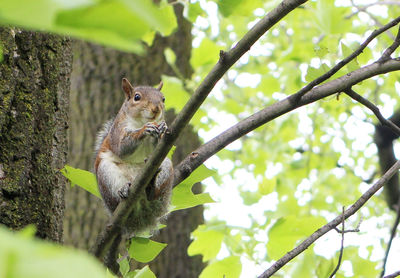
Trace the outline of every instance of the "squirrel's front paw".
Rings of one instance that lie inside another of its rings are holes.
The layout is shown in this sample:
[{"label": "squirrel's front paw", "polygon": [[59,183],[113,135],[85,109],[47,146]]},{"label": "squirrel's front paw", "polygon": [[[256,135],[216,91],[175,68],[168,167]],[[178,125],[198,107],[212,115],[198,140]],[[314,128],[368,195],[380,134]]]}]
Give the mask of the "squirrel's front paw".
[{"label": "squirrel's front paw", "polygon": [[131,183],[129,182],[127,183],[123,186],[123,187],[118,190],[118,194],[121,199],[126,199],[128,197],[129,193],[129,188],[131,187]]},{"label": "squirrel's front paw", "polygon": [[151,136],[157,137],[158,138],[161,133],[160,134],[160,130],[159,128],[156,124],[152,123],[148,123],[144,125],[145,129],[145,133]]},{"label": "squirrel's front paw", "polygon": [[161,135],[163,134],[167,131],[168,127],[165,121],[163,121],[159,124],[158,128],[160,132],[160,136]]}]

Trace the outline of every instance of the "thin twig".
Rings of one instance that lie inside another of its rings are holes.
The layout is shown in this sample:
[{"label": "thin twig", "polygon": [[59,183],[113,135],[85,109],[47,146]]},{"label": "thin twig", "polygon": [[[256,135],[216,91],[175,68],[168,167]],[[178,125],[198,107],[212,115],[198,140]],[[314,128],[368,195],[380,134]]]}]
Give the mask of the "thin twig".
[{"label": "thin twig", "polygon": [[327,72],[309,83],[295,94],[299,98],[309,91],[314,87],[319,84],[320,84],[328,79],[341,69],[341,68],[347,64],[363,52],[363,51],[372,40],[382,33],[391,28],[397,25],[400,21],[400,16],[398,17],[382,27],[378,29],[373,31],[371,34],[354,52],[344,59],[337,64]]},{"label": "thin twig", "polygon": [[394,278],[400,276],[400,271],[396,271],[398,272],[395,272],[391,274],[384,277],[382,278]]},{"label": "thin twig", "polygon": [[350,207],[342,214],[338,216],[333,220],[316,231],[292,250],[290,251],[277,261],[261,275],[260,274],[259,278],[265,278],[270,277],[290,261],[305,250],[318,239],[338,225],[342,221],[343,217],[346,219],[358,211],[379,189],[383,187],[386,182],[400,169],[400,161],[397,161],[375,184],[371,187]]},{"label": "thin twig", "polygon": [[399,224],[400,218],[400,200],[399,198],[397,205],[396,213],[396,217],[391,230],[391,235],[389,240],[387,246],[384,259],[383,262],[382,271],[380,277],[383,277],[386,270],[386,265],[387,261],[390,251],[392,243],[393,240],[396,234],[397,228]]},{"label": "thin twig", "polygon": [[360,95],[350,88],[351,89],[346,89],[344,92],[353,99],[364,105],[372,111],[381,123],[381,124],[390,127],[393,132],[399,136],[400,136],[400,128],[391,121],[384,118],[382,114],[380,112],[379,108],[368,100],[364,98]]},{"label": "thin twig", "polygon": [[400,2],[396,1],[378,1],[376,2],[367,4],[359,5],[359,7],[367,8],[368,7],[379,5],[395,5],[400,6]]},{"label": "thin twig", "polygon": [[[329,278],[330,278],[334,277],[338,270],[339,270],[341,263],[343,255],[344,243],[344,236],[345,232],[344,225],[345,219],[344,214],[345,208],[343,205],[342,210],[342,222],[341,239],[341,245],[340,252],[337,265],[333,272],[331,274]],[[335,228],[336,230],[336,227]]]},{"label": "thin twig", "polygon": [[[383,25],[376,16],[375,16],[370,12],[368,11],[367,7],[358,5],[354,3],[354,0],[351,0],[351,2],[352,6],[356,8],[357,10],[344,18],[349,19],[355,15],[360,14],[358,13],[363,12],[369,15],[369,16],[374,22],[376,26],[382,27]],[[393,40],[395,39],[392,33],[388,30],[386,30],[385,33]]]},{"label": "thin twig", "polygon": [[399,29],[397,33],[396,38],[395,37],[394,41],[391,46],[386,49],[378,61],[378,62],[383,61],[389,59],[392,54],[400,45],[400,26]]},{"label": "thin twig", "polygon": [[220,53],[220,58],[218,62],[204,79],[181,111],[177,116],[165,135],[159,143],[153,153],[149,158],[144,168],[135,179],[131,187],[131,190],[127,199],[119,204],[110,220],[98,237],[93,250],[94,255],[99,258],[103,257],[118,233],[120,235],[121,229],[136,203],[140,193],[144,191],[147,185],[172,147],[174,142],[199,108],[219,80],[234,63],[239,60],[261,36],[284,17],[307,0],[283,0],[276,8],[271,11],[248,31],[238,43],[230,51]]},{"label": "thin twig", "polygon": [[337,232],[342,234],[343,233],[355,233],[360,232],[360,229],[359,228],[362,222],[363,218],[362,215],[359,222],[360,223],[358,223],[356,228],[355,229],[341,230],[340,230],[336,227],[333,229]]}]

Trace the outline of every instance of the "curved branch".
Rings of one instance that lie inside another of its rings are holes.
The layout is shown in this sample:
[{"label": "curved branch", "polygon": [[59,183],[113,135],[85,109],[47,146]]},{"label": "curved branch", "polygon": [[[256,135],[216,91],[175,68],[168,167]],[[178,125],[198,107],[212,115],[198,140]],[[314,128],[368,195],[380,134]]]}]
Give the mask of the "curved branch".
[{"label": "curved branch", "polygon": [[277,261],[258,278],[266,278],[271,276],[291,260],[301,253],[317,240],[319,238],[340,224],[343,218],[347,219],[356,212],[392,177],[400,168],[400,159],[371,187],[349,208],[342,214],[338,216],[333,220],[316,231],[296,247],[281,258]]},{"label": "curved branch", "polygon": [[364,98],[360,95],[350,88],[344,91],[348,96],[362,104],[371,110],[375,115],[378,119],[382,125],[389,127],[396,135],[400,136],[400,128],[391,121],[384,118],[382,114],[380,113],[380,109],[375,105],[367,99]]},{"label": "curved branch", "polygon": [[389,254],[391,248],[392,242],[396,234],[397,229],[400,221],[400,198],[397,204],[397,206],[396,217],[392,227],[391,232],[390,238],[387,245],[383,262],[382,271],[380,277],[383,277],[385,273],[386,269],[386,265]]},{"label": "curved branch", "polygon": [[391,274],[384,277],[385,278],[394,278],[400,276],[400,271],[398,271],[396,272]]},{"label": "curved branch", "polygon": [[[338,63],[327,72],[309,83],[298,92],[296,94],[299,98],[317,85],[320,84],[328,79],[341,69],[344,66],[354,59],[363,52],[363,51],[372,40],[387,30],[399,24],[400,20],[400,16],[378,29],[373,31],[370,36],[368,36],[366,40],[352,53],[344,59]],[[390,57],[391,52],[387,57]]]},{"label": "curved branch", "polygon": [[[345,232],[344,225],[345,221],[344,214],[345,207],[343,205],[342,210],[342,227],[341,232],[339,229],[339,231],[341,234],[341,246],[339,255],[338,262],[335,268],[329,277],[329,278],[333,278],[336,274],[340,267],[342,261],[344,248],[344,236]],[[338,230],[335,226],[335,230],[338,231]]]},{"label": "curved branch", "polygon": [[308,0],[283,0],[280,4],[263,18],[228,52],[220,51],[220,59],[196,90],[192,96],[178,115],[148,160],[144,168],[134,181],[131,187],[132,188],[126,201],[120,203],[114,213],[106,227],[98,237],[93,252],[96,257],[102,258],[110,246],[112,242],[120,232],[122,227],[137,201],[138,196],[143,192],[146,187],[173,145],[173,144],[183,129],[188,123],[218,81],[225,73],[243,54],[247,52],[254,43],[267,31],[275,24],[294,9]]},{"label": "curved branch", "polygon": [[314,88],[306,94],[298,98],[298,94],[294,94],[259,111],[247,118],[239,122],[200,147],[184,159],[175,169],[175,174],[174,185],[178,184],[187,177],[206,160],[229,144],[262,125],[282,115],[298,108],[326,97],[343,91],[352,86],[360,82],[373,76],[393,71],[400,70],[400,59],[390,59],[383,62],[377,62],[356,70],[341,77]]}]

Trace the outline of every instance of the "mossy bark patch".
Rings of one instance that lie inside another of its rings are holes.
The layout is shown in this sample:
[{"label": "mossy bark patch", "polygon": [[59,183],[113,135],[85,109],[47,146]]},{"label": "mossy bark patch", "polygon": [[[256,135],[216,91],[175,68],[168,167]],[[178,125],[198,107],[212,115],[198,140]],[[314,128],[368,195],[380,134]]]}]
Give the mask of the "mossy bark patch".
[{"label": "mossy bark patch", "polygon": [[13,229],[19,229],[29,224],[36,224],[38,236],[58,241],[62,241],[62,220],[64,209],[64,195],[65,181],[58,171],[64,164],[66,159],[68,116],[69,78],[72,64],[71,46],[68,39],[47,34],[24,31],[14,28],[0,28],[0,35],[3,51],[3,60],[0,64],[0,166],[3,172],[0,182],[0,223],[4,224]]}]

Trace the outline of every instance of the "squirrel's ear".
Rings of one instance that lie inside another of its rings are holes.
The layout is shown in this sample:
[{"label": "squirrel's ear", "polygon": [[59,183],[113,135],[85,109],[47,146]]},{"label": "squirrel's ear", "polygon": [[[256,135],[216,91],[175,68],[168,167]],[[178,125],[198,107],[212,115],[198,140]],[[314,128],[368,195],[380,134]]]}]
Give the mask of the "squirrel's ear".
[{"label": "squirrel's ear", "polygon": [[160,90],[162,89],[163,85],[163,81],[160,81],[159,86],[158,84],[157,90],[161,91]]},{"label": "squirrel's ear", "polygon": [[132,90],[133,92],[133,87],[129,81],[127,80],[129,79],[123,78],[122,81],[122,88],[125,94],[127,99],[129,99],[131,96]]}]

